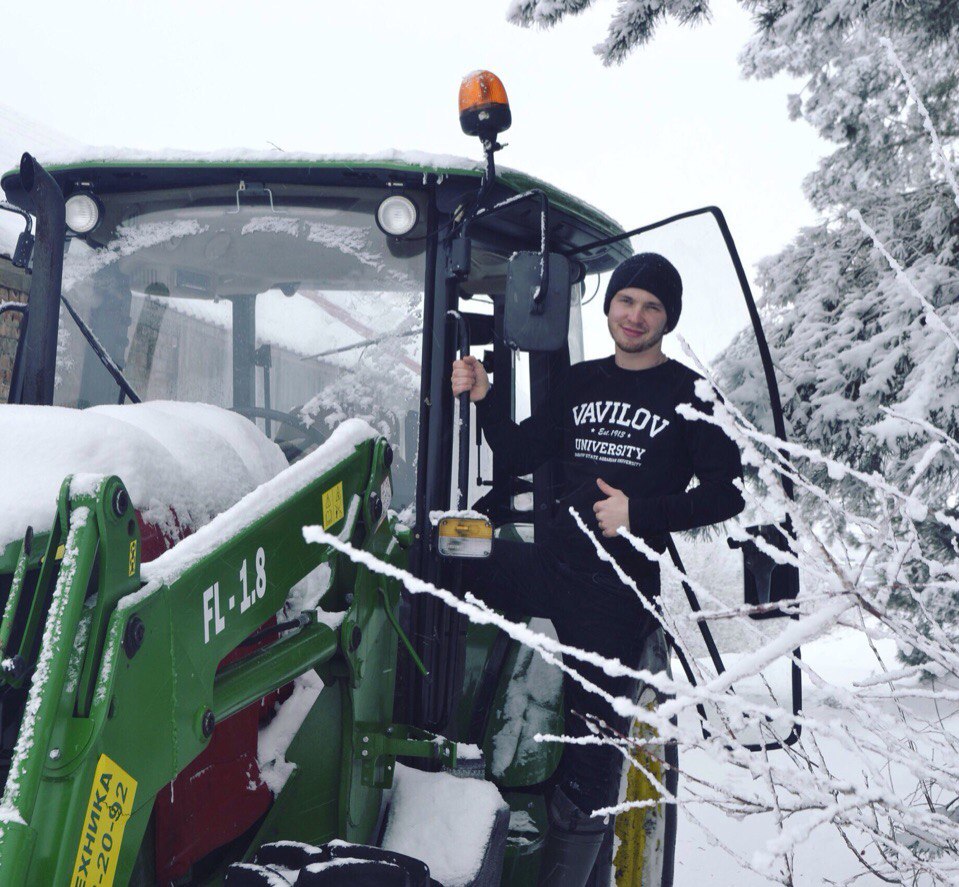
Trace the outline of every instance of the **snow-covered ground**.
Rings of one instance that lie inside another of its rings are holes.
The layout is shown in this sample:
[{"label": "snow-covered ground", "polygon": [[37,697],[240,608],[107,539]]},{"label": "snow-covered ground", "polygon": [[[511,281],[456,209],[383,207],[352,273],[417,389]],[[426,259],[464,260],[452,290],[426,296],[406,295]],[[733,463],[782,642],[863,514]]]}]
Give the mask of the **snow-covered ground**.
[{"label": "snow-covered ground", "polygon": [[[750,778],[698,750],[681,758],[680,807],[676,862],[675,887],[697,887],[704,884],[741,887],[756,887],[776,882],[746,868],[738,858],[716,844],[716,839],[747,861],[780,835],[774,813],[735,818],[701,803],[689,801],[689,778],[701,779],[731,791],[744,782],[747,790]],[[804,647],[803,658],[830,686],[855,691],[855,684],[880,672],[879,664],[863,633],[839,627],[829,635]],[[795,884],[811,887],[844,881],[862,869],[835,828],[827,824],[816,827],[798,848],[795,857]],[[856,779],[862,775],[863,759],[827,736],[817,737],[832,774]],[[818,689],[805,680],[805,712],[812,717],[827,720],[840,714],[832,688]],[[785,662],[772,674],[766,674],[782,699],[789,700],[788,669]],[[894,640],[877,640],[877,650],[889,670],[897,669]],[[855,882],[860,885],[882,884],[880,879],[868,874]],[[915,782],[902,773],[901,790],[912,791]],[[786,763],[787,754],[777,750],[769,755]],[[792,823],[797,828],[804,821],[802,813]],[[736,656],[727,654],[727,664],[734,664]],[[805,815],[805,823],[813,823],[813,814]],[[878,760],[873,763],[883,767],[887,762]],[[895,713],[890,702],[889,713]]]},{"label": "snow-covered ground", "polygon": [[[956,704],[945,699],[942,684],[937,684],[940,708],[933,699],[894,699],[886,683],[875,679],[886,670],[894,674],[903,668],[896,654],[896,640],[876,622],[868,619],[865,631],[840,625],[802,648],[802,658],[809,671],[803,678],[803,714],[822,725],[820,730],[807,728],[801,740],[806,751],[818,745],[825,765],[821,777],[848,781],[850,787],[870,784],[869,771],[882,772],[900,797],[916,796],[917,777],[892,760],[892,747],[913,738],[919,744],[929,722],[955,733],[959,728]],[[675,879],[676,887],[697,887],[704,884],[740,887],[785,883],[749,869],[749,864],[763,870],[766,847],[783,842],[783,834],[774,812],[735,816],[701,801],[704,785],[720,786],[722,795],[757,796],[762,778],[719,759],[723,756],[699,749],[681,754],[680,800]],[[857,875],[855,885],[878,885],[886,882],[864,870],[838,831],[818,809],[787,817],[785,834],[797,836],[793,867],[795,885],[841,884]],[[718,601],[731,607],[742,603],[741,554],[728,549],[722,541],[694,541],[679,535],[676,541],[688,572],[716,593]],[[792,623],[785,620],[754,621],[740,617],[709,622],[728,670]],[[779,705],[788,709],[791,700],[790,663],[784,658],[761,671]],[[735,685],[736,693],[767,705],[773,700],[759,678]],[[676,583],[664,583],[664,595],[672,611],[686,613],[684,594]],[[709,669],[704,646],[691,619],[688,635],[692,652]],[[888,718],[889,755],[876,748],[877,718]],[[770,751],[769,762],[790,768],[790,752]],[[860,852],[869,841],[850,829],[847,836]],[[691,710],[680,721],[691,732],[699,729]],[[674,676],[683,674],[675,658],[672,664]],[[932,689],[916,682],[919,693]],[[874,849],[865,855],[875,861]],[[922,796],[914,797],[921,809]]]}]

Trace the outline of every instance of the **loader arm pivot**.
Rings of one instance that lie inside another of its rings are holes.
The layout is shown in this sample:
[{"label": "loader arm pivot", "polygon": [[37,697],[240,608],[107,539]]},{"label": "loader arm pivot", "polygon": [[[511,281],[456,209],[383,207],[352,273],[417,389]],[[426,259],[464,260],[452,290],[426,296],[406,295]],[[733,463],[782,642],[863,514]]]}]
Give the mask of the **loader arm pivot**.
[{"label": "loader arm pivot", "polygon": [[[126,884],[143,863],[140,851],[156,796],[208,746],[217,725],[308,671],[317,670],[338,701],[338,717],[313,739],[339,751],[338,795],[325,817],[317,815],[314,839],[366,840],[379,811],[381,790],[390,786],[397,753],[454,760],[456,748],[392,723],[398,586],[346,561],[328,547],[305,543],[301,527],[315,523],[382,558],[398,562],[403,554],[387,517],[390,447],[362,422],[347,422],[320,449],[258,489],[141,570],[139,529],[120,478],[81,476],[63,481],[55,520],[43,552],[22,544],[0,629],[4,645],[0,693],[26,692],[25,706],[0,807],[0,887],[30,884]],[[268,642],[222,668],[222,661],[283,608],[295,586],[325,563],[330,570],[327,591],[296,615],[293,631],[267,633]],[[281,789],[262,829],[268,837],[271,822],[294,814]]]}]

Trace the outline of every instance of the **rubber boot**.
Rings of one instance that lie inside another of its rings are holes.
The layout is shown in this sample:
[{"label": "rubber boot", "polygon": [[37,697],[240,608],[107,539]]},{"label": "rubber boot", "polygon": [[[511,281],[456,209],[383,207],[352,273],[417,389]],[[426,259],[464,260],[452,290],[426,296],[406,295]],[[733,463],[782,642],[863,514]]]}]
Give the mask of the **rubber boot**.
[{"label": "rubber boot", "polygon": [[590,875],[606,833],[607,825],[602,818],[593,818],[573,804],[561,789],[555,789],[551,801],[549,811],[549,827],[542,855],[538,887],[584,887]]}]

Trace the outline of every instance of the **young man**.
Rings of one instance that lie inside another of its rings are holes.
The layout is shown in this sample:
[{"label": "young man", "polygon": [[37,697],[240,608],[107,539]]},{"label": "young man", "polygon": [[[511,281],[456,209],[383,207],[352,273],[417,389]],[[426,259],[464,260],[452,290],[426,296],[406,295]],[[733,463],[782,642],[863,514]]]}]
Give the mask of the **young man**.
[{"label": "young man", "polygon": [[[734,481],[742,475],[737,446],[716,425],[679,416],[677,404],[687,403],[706,413],[711,410],[693,393],[698,374],[662,354],[662,339],[677,326],[682,306],[682,283],[679,273],[664,256],[644,252],[621,263],[611,277],[603,304],[615,350],[612,357],[573,365],[543,412],[517,425],[509,420],[480,362],[471,357],[453,362],[452,385],[454,395],[468,391],[496,459],[512,474],[523,475],[549,459],[562,461],[564,494],[555,507],[548,537],[531,545],[495,540],[491,557],[468,566],[463,584],[494,607],[552,619],[560,641],[637,667],[644,642],[655,623],[638,597],[598,555],[569,512],[570,505],[649,599],[659,594],[659,568],[616,532],[622,526],[660,553],[665,550],[666,534],[722,521],[739,513],[745,505]],[[589,812],[616,803],[623,757],[607,746],[566,745],[550,804],[550,827],[539,884],[573,887],[586,883],[602,842],[605,824]],[[565,685],[565,731],[578,737],[589,734],[581,714],[592,714],[625,735],[630,725],[603,700],[569,679]],[[578,663],[569,663],[589,681],[618,696],[631,696],[635,689],[629,679],[612,679],[598,668]],[[686,490],[694,475],[699,484]]]}]

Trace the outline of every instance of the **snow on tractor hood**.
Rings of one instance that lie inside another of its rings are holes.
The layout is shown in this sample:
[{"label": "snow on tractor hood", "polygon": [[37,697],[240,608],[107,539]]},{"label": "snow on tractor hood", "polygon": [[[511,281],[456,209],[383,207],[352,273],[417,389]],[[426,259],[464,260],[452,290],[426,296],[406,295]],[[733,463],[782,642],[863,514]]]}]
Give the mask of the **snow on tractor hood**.
[{"label": "snow on tractor hood", "polygon": [[93,407],[83,410],[59,407],[12,405],[0,406],[0,433],[5,457],[0,464],[0,548],[23,536],[28,526],[41,533],[51,527],[61,483],[68,474],[119,475],[145,521],[172,530],[174,522],[194,530],[288,467],[282,451],[246,418],[222,408],[205,404],[157,401],[148,403]]}]

